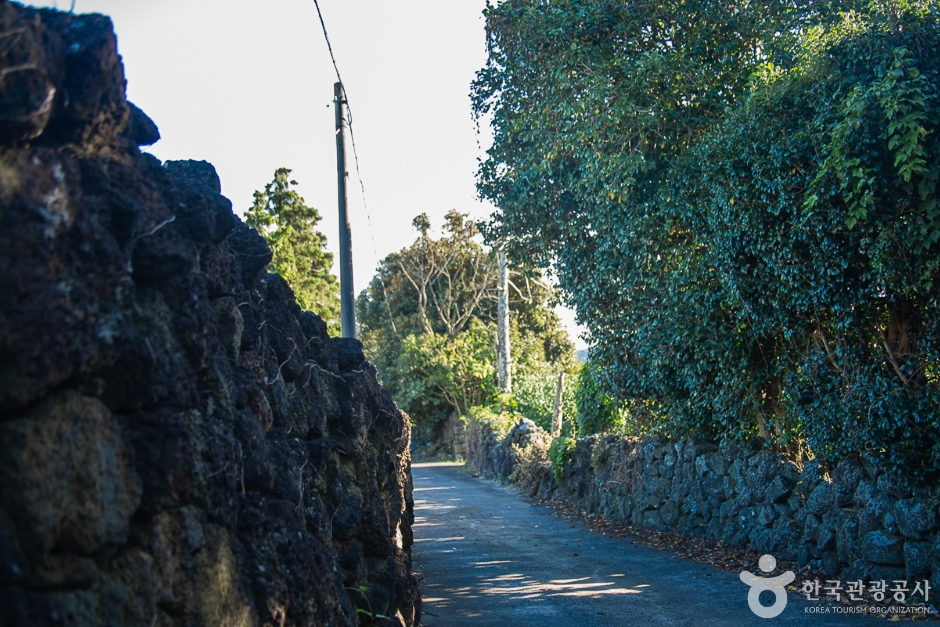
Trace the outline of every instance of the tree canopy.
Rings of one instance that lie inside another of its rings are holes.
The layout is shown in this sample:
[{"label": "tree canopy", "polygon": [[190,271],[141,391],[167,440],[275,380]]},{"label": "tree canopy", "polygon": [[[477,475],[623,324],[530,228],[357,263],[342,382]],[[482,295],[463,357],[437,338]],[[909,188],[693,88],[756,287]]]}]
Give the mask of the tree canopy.
[{"label": "tree canopy", "polygon": [[273,253],[270,269],[283,277],[292,288],[298,303],[302,308],[317,314],[327,322],[329,333],[334,336],[340,336],[339,318],[340,314],[339,284],[332,272],[333,255],[325,250],[327,240],[325,235],[314,229],[322,218],[317,210],[307,205],[302,197],[292,188],[298,184],[290,178],[291,169],[279,168],[275,172],[273,181],[254,193],[254,203],[245,216],[247,224],[258,231],[266,240]]},{"label": "tree canopy", "polygon": [[860,452],[923,478],[940,473],[940,287],[940,212],[937,207],[940,13],[937,2],[790,2],[583,0],[508,0],[486,9],[489,58],[473,86],[475,112],[491,119],[496,138],[479,172],[479,193],[499,208],[487,232],[494,239],[512,233],[516,255],[556,272],[563,291],[592,335],[592,351],[608,390],[648,414],[654,428],[675,436],[691,433],[718,439],[755,437],[798,456],[810,453],[830,460]]},{"label": "tree canopy", "polygon": [[[496,254],[479,243],[477,224],[453,209],[446,217],[442,237],[434,238],[427,215],[417,216],[413,223],[419,235],[412,245],[383,259],[373,280],[357,299],[357,316],[366,353],[397,403],[412,415],[418,425],[431,426],[452,412],[463,413],[473,406],[491,404],[496,396],[495,342],[498,267]],[[549,305],[553,292],[533,269],[515,269],[511,276],[510,297],[513,367],[516,375],[575,367],[574,347]]]}]

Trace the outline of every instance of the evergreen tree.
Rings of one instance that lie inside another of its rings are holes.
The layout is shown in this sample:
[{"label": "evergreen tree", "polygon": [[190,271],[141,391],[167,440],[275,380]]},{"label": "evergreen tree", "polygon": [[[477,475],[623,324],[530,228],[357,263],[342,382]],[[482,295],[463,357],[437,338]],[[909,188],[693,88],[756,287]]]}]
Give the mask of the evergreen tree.
[{"label": "evergreen tree", "polygon": [[493,142],[479,170],[479,193],[499,208],[486,232],[491,242],[505,237],[520,260],[554,269],[566,297],[590,331],[592,368],[605,394],[633,403],[638,419],[670,438],[759,439],[798,461],[812,456],[833,466],[846,456],[861,455],[904,476],[935,482],[940,475],[940,9],[937,0],[759,2],[595,0],[515,0],[487,6],[488,61],[473,86],[474,111],[493,128]]},{"label": "evergreen tree", "polygon": [[265,186],[264,190],[254,192],[254,203],[245,216],[247,224],[258,231],[266,240],[273,252],[270,270],[279,274],[287,281],[293,290],[298,304],[304,309],[314,312],[326,321],[331,335],[336,336],[340,334],[339,318],[340,314],[339,286],[336,277],[331,273],[333,255],[325,250],[327,240],[325,235],[314,228],[322,218],[317,210],[307,205],[304,200],[293,188],[297,183],[289,178],[291,170],[286,168],[278,168],[275,173],[273,181]]}]

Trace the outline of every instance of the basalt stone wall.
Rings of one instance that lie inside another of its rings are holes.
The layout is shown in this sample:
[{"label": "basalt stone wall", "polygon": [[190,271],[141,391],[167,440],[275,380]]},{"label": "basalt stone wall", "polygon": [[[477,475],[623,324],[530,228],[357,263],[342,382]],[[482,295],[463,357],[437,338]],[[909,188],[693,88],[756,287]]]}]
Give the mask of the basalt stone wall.
[{"label": "basalt stone wall", "polygon": [[0,626],[208,626],[417,624],[421,605],[411,563],[413,509],[409,452],[410,425],[377,382],[356,341],[329,339],[323,320],[299,309],[286,282],[264,270],[272,255],[262,238],[234,215],[213,168],[204,162],[160,162],[138,148],[159,138],[155,124],[124,98],[124,78],[110,19],[23,8],[0,0],[0,602]]},{"label": "basalt stone wall", "polygon": [[466,468],[489,479],[495,479],[505,483],[514,480],[528,485],[528,478],[516,470],[524,465],[527,473],[531,474],[535,471],[529,468],[529,464],[545,461],[545,453],[551,443],[551,437],[531,420],[522,417],[506,432],[505,425],[499,425],[489,421],[469,420],[454,424],[454,447],[455,457],[466,461]]},{"label": "basalt stone wall", "polygon": [[[544,434],[534,437],[532,426],[519,424],[499,443],[485,425],[471,427],[471,448],[480,452],[467,458],[479,473],[504,480],[512,477],[540,499],[563,498],[578,504],[582,509],[631,526],[702,537],[811,565],[843,580],[930,580],[932,588],[940,590],[940,546],[937,500],[915,496],[875,466],[857,459],[847,459],[831,470],[813,461],[799,467],[769,450],[741,445],[724,447],[687,440],[674,442],[658,439],[636,440],[615,436],[593,436],[579,440],[567,456],[558,481],[548,461]],[[527,433],[525,442],[532,450],[521,446],[521,430]],[[521,462],[526,472],[516,471]]]}]

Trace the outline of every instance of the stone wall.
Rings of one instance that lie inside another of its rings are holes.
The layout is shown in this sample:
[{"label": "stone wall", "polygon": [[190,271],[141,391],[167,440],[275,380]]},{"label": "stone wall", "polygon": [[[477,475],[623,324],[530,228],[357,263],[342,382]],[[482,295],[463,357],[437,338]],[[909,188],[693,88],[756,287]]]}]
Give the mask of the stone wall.
[{"label": "stone wall", "polygon": [[[478,453],[470,456],[472,469],[487,476],[522,483],[531,495],[541,499],[562,498],[576,502],[582,509],[631,526],[707,538],[814,566],[844,580],[931,580],[931,586],[940,590],[940,548],[937,500],[916,497],[875,466],[857,459],[847,459],[831,470],[811,460],[800,468],[769,450],[741,445],[724,447],[688,440],[673,442],[654,438],[641,441],[615,436],[594,436],[578,440],[558,473],[554,472],[547,457],[546,434],[532,435],[534,426],[521,422],[498,443],[486,425],[470,426]],[[523,431],[531,451],[520,446]]]},{"label": "stone wall", "polygon": [[[462,428],[461,448],[455,446],[456,458],[465,460],[467,469],[490,479],[528,483],[528,477],[516,471],[522,464],[527,466],[531,462],[545,462],[544,454],[551,442],[551,436],[527,418],[521,418],[507,429],[510,425],[491,421],[467,420]],[[531,469],[525,468],[531,474]]]},{"label": "stone wall", "polygon": [[159,139],[155,124],[124,98],[124,75],[109,19],[30,9],[0,0],[0,342],[0,626],[291,626],[377,624],[417,625],[421,603],[411,565],[413,508],[409,452],[410,424],[379,385],[356,340],[329,339],[323,320],[299,309],[286,282],[264,270],[272,255],[262,238],[236,218],[212,167],[204,162],[161,162],[138,149]]}]

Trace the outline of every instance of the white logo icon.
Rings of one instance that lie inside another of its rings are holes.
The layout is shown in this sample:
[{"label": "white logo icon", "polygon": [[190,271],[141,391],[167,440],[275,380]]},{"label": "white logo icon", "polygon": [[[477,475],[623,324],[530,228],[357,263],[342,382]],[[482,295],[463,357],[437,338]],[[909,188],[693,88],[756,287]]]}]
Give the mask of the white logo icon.
[{"label": "white logo icon", "polygon": [[[752,612],[760,618],[774,618],[783,612],[787,604],[787,594],[784,587],[795,579],[795,575],[792,571],[788,571],[776,577],[768,578],[757,576],[748,571],[740,572],[741,581],[751,587],[748,594],[748,604]],[[759,559],[758,565],[761,571],[768,573],[776,569],[776,560],[772,555],[766,554]],[[770,606],[764,607],[760,601],[760,593],[766,590],[773,592],[775,596],[775,602]]]}]

